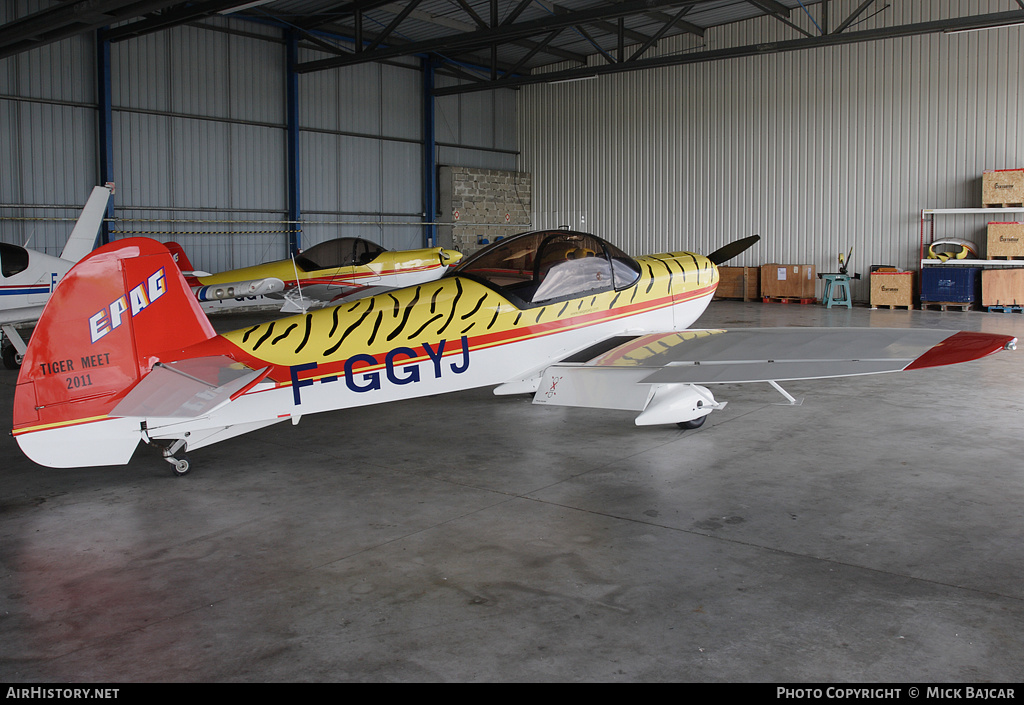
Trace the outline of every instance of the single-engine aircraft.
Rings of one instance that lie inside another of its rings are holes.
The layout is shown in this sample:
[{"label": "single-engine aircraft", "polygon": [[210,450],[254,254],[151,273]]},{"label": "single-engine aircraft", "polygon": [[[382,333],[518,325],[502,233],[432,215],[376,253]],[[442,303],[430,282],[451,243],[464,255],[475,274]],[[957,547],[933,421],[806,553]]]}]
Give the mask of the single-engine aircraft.
[{"label": "single-engine aircraft", "polygon": [[958,363],[1016,347],[1014,336],[924,329],[867,328],[688,330],[709,304],[719,281],[717,266],[755,242],[757,235],[726,246],[708,256],[677,252],[633,258],[597,236],[562,230],[528,232],[502,240],[465,259],[441,279],[217,335],[165,246],[147,238],[124,239],[96,250],[72,269],[47,305],[29,345],[15,393],[13,433],[25,454],[39,464],[56,467],[127,464],[140,442],[156,446],[178,475],[189,471],[187,452],[283,421],[297,424],[303,415],[492,385],[499,394],[532,392],[536,403],[637,410],[636,423],[698,427],[712,410],[723,408],[705,385],[767,381],[792,401],[779,381],[878,373]]},{"label": "single-engine aircraft", "polygon": [[95,186],[59,257],[7,243],[0,243],[0,338],[4,365],[9,369],[18,369],[26,349],[26,343],[14,327],[18,324],[35,322],[39,317],[45,304],[58,283],[74,264],[94,248],[99,228],[112,192],[112,186]]},{"label": "single-engine aircraft", "polygon": [[213,312],[243,305],[278,303],[283,312],[302,312],[331,303],[364,297],[392,289],[421,284],[438,278],[462,257],[462,253],[442,247],[392,252],[369,240],[352,237],[342,237],[319,243],[295,257],[214,274],[192,271],[192,266],[180,245],[172,242],[166,244],[174,253],[204,311]]}]

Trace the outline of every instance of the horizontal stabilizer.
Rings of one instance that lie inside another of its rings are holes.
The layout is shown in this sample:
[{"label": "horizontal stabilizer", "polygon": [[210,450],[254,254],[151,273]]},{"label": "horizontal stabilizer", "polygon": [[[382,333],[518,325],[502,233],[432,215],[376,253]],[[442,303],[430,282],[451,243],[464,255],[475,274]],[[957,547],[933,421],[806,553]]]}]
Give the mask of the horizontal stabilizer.
[{"label": "horizontal stabilizer", "polygon": [[269,369],[252,370],[226,357],[215,356],[168,363],[158,363],[108,414],[113,417],[167,418],[194,418],[211,413],[265,377]]}]

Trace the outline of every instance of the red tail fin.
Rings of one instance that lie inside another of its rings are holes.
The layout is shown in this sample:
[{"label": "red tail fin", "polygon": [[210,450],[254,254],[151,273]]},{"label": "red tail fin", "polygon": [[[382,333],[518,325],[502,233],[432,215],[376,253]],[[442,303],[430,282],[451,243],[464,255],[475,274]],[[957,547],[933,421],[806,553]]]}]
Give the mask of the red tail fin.
[{"label": "red tail fin", "polygon": [[101,419],[152,365],[156,355],[208,339],[216,334],[165,245],[147,238],[130,238],[99,248],[81,260],[67,274],[48,301],[26,351],[16,389],[13,419],[15,435],[19,435]]}]

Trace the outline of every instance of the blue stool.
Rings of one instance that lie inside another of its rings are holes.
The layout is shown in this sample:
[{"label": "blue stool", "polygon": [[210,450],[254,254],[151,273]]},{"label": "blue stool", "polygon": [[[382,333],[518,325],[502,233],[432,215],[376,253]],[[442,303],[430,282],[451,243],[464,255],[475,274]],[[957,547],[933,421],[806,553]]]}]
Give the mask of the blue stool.
[{"label": "blue stool", "polygon": [[845,274],[820,274],[824,284],[824,290],[822,299],[828,309],[835,305],[842,305],[852,309],[852,304],[850,292],[850,276]]}]

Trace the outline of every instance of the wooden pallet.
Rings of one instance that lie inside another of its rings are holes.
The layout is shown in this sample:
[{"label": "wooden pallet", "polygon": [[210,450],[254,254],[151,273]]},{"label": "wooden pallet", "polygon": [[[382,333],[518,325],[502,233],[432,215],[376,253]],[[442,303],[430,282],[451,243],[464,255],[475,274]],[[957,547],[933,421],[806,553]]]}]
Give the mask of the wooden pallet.
[{"label": "wooden pallet", "polygon": [[974,304],[973,302],[943,302],[921,301],[921,310],[936,310],[945,311],[953,309],[957,309],[961,311],[969,311],[973,310]]},{"label": "wooden pallet", "polygon": [[881,308],[893,310],[912,310],[915,308],[910,305],[903,305],[881,304],[876,304],[871,307],[872,310]]},{"label": "wooden pallet", "polygon": [[1024,203],[1018,202],[1012,203],[985,203],[981,206],[984,208],[1019,208],[1024,207]]},{"label": "wooden pallet", "polygon": [[805,304],[814,304],[818,301],[814,298],[781,297],[780,297],[763,297],[762,299],[763,303],[779,303],[788,304],[792,303]]}]

